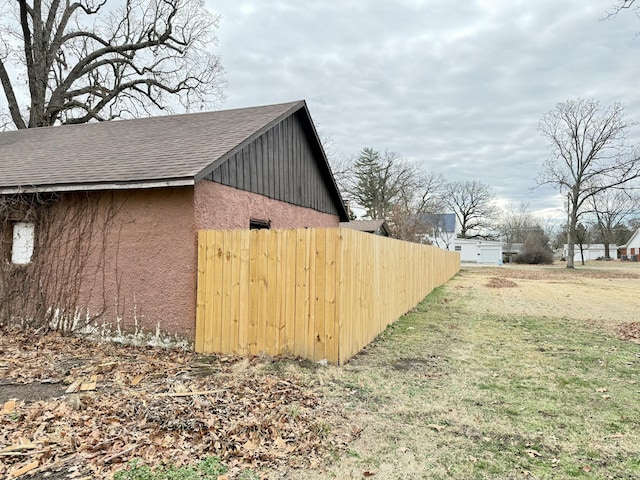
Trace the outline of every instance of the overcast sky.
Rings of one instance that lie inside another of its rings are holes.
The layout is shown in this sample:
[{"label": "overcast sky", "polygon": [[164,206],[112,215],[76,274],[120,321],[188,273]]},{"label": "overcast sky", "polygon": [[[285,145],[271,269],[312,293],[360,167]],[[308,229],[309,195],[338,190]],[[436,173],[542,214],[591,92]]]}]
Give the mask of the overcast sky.
[{"label": "overcast sky", "polygon": [[[629,10],[611,19],[602,21],[615,0],[372,0],[274,1],[207,0],[210,10],[220,13],[219,47],[228,82],[223,109],[305,99],[321,135],[332,140],[331,152],[343,156],[354,155],[364,146],[393,151],[451,180],[479,180],[491,186],[503,205],[527,201],[532,211],[548,216],[564,217],[562,204],[550,187],[530,191],[536,184],[535,177],[548,153],[547,143],[537,130],[540,117],[562,101],[579,97],[598,99],[605,105],[622,100],[630,117],[640,121],[640,31],[640,19]],[[640,129],[632,133],[640,141]]]}]

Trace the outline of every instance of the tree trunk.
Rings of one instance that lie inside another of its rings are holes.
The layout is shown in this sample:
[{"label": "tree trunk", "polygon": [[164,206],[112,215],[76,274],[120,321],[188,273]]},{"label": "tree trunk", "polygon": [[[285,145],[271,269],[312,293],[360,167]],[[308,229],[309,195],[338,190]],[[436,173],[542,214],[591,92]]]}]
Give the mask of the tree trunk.
[{"label": "tree trunk", "polygon": [[576,195],[574,192],[569,198],[571,207],[570,208],[570,217],[568,233],[567,258],[566,260],[567,262],[566,268],[575,268],[574,262],[575,246],[576,231],[577,221],[577,208]]}]

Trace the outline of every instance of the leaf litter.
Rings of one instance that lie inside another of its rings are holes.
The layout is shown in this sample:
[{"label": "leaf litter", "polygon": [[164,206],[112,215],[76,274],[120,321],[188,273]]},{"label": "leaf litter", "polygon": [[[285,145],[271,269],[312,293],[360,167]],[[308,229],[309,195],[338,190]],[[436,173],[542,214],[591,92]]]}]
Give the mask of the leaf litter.
[{"label": "leaf litter", "polygon": [[270,369],[271,359],[264,357],[241,358],[199,355],[182,350],[121,345],[56,334],[36,335],[32,332],[12,331],[0,335],[0,478],[30,477],[43,472],[66,472],[71,477],[108,477],[134,458],[149,466],[172,464],[184,467],[208,456],[217,456],[230,467],[229,478],[245,469],[280,473],[297,468],[321,468],[337,453],[344,451],[358,429],[351,425],[341,405],[326,399],[314,388],[318,378]]}]

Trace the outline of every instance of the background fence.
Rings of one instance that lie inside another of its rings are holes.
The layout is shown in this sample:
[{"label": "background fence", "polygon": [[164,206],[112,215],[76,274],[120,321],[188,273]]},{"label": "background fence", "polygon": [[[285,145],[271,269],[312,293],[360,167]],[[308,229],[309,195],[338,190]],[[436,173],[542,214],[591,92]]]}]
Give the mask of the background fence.
[{"label": "background fence", "polygon": [[416,305],[430,292],[450,279],[460,268],[459,254],[428,246],[395,240],[342,228],[328,229],[198,231],[198,275],[195,350],[202,353],[255,354],[262,352],[272,355],[289,354],[317,361],[323,359],[342,364],[362,349],[390,324]]}]

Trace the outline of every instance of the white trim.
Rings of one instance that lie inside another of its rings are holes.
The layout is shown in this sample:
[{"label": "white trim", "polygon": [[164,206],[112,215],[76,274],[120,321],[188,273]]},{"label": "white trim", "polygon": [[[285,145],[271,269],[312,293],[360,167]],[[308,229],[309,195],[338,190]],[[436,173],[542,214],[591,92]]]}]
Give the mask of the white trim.
[{"label": "white trim", "polygon": [[88,191],[133,189],[156,188],[160,188],[178,186],[191,186],[195,185],[194,179],[181,179],[179,180],[153,181],[147,182],[117,183],[78,184],[64,184],[56,185],[34,186],[6,187],[0,187],[0,194],[40,193],[57,192]]}]

